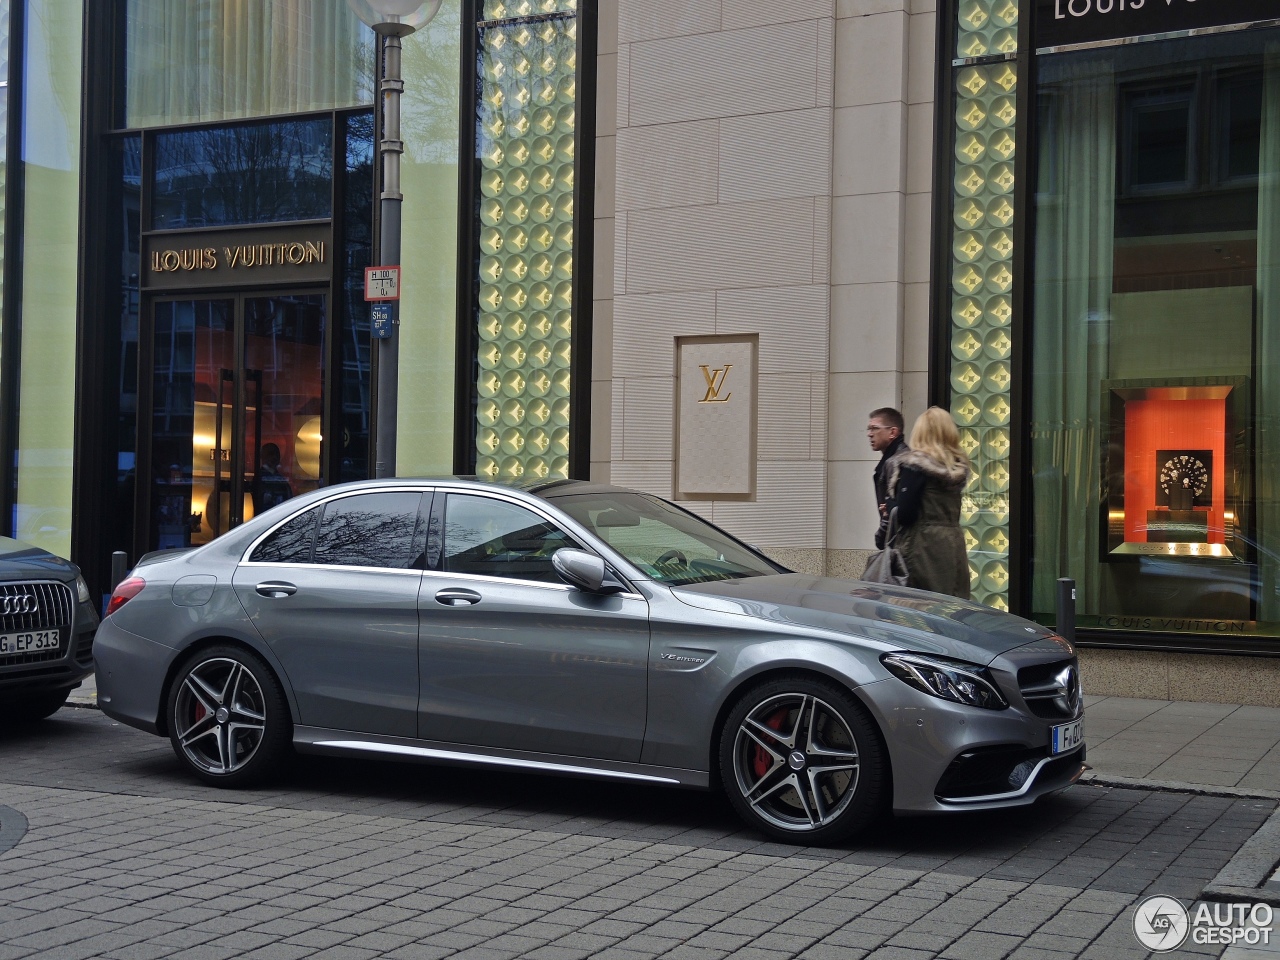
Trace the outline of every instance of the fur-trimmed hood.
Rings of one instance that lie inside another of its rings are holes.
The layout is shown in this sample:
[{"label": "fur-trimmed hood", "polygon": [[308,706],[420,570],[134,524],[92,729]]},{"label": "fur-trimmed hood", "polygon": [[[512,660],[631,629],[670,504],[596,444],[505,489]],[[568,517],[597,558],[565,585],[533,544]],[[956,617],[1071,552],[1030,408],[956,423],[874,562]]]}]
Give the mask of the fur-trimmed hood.
[{"label": "fur-trimmed hood", "polygon": [[910,467],[922,473],[928,478],[946,487],[961,487],[968,482],[970,469],[966,464],[956,463],[945,465],[923,451],[908,449],[896,455],[890,460],[889,479],[889,487],[891,491],[896,489],[901,468]]}]

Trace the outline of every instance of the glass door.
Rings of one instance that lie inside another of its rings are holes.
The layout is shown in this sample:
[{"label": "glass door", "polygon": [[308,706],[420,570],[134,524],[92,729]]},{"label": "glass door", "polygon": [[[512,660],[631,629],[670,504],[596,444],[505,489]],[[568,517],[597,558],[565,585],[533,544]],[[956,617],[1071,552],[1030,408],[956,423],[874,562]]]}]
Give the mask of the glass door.
[{"label": "glass door", "polygon": [[324,482],[322,457],[325,295],[310,293],[274,293],[215,298],[166,299],[153,302],[153,381],[150,447],[153,479],[149,513],[148,549],[202,545],[257,514]]}]

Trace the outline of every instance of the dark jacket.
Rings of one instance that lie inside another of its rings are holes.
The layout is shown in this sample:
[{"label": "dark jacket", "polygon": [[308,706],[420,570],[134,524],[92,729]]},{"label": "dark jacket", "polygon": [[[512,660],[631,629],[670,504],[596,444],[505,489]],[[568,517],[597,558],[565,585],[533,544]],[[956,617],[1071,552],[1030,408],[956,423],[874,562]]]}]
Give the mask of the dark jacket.
[{"label": "dark jacket", "polygon": [[909,449],[904,437],[900,435],[882,452],[882,456],[875,469],[873,475],[879,521],[879,526],[874,539],[877,549],[883,549],[887,526],[888,510],[879,508],[888,503],[891,493],[889,486],[889,461],[898,454]]},{"label": "dark jacket", "polygon": [[898,529],[896,545],[901,552],[909,575],[908,586],[965,599],[970,598],[970,578],[966,547],[959,521],[962,492],[969,478],[969,467],[958,464],[947,466],[921,451],[908,450],[895,458],[891,466],[889,482],[893,495],[889,509],[897,509]]}]

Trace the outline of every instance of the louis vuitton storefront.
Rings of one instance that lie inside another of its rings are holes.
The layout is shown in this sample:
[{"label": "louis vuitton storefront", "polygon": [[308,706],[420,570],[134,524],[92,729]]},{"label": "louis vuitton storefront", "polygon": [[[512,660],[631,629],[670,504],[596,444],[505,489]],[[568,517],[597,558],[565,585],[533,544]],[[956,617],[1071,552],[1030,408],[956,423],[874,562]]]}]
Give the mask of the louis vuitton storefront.
[{"label": "louis vuitton storefront", "polygon": [[1081,637],[1090,644],[1172,650],[1273,652],[1280,637],[1280,420],[1280,24],[1271,3],[1227,0],[1216,4],[1041,0],[1032,11],[1012,0],[961,0],[946,36],[954,59],[941,72],[949,104],[938,128],[946,159],[939,169],[935,391],[948,400],[980,473],[964,502],[976,594],[1052,624],[1058,576],[1076,580]]},{"label": "louis vuitton storefront", "polygon": [[[111,555],[201,544],[277,503],[317,486],[371,476],[378,354],[363,293],[364,268],[377,260],[377,40],[346,2],[0,0],[9,85],[0,89],[7,124],[3,322],[0,326],[0,509],[5,532],[77,561],[96,590],[106,590]],[[593,35],[580,36],[575,0],[445,3],[433,21],[404,43],[402,284],[397,472],[401,475],[454,473],[566,475],[581,451],[574,391],[577,291],[578,219],[578,51]]]}]

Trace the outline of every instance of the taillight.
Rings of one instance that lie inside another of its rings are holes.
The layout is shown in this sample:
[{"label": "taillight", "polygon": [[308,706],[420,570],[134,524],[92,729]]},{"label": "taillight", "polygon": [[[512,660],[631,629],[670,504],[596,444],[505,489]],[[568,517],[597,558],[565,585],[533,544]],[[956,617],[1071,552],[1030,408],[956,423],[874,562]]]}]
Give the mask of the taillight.
[{"label": "taillight", "polygon": [[119,584],[114,591],[107,606],[106,615],[109,616],[142,591],[146,584],[145,580],[139,577],[130,577]]}]

